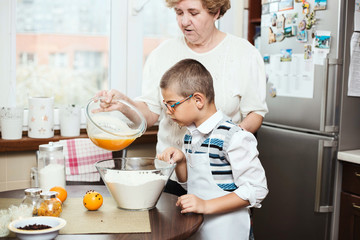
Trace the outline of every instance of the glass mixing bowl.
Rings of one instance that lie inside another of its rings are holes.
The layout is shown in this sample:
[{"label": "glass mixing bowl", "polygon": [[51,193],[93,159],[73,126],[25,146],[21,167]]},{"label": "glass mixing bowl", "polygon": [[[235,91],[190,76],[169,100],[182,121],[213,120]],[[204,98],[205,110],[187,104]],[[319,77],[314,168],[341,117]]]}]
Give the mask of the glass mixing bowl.
[{"label": "glass mixing bowl", "polygon": [[98,161],[95,165],[103,180],[107,188],[116,202],[118,208],[129,210],[148,210],[155,207],[164,189],[167,182],[175,167],[175,164],[169,164],[154,158],[142,157],[129,157],[127,158],[117,158],[106,160]]},{"label": "glass mixing bowl", "polygon": [[94,144],[104,149],[112,151],[118,151],[123,149],[130,145],[134,140],[142,135],[145,131],[147,126],[146,121],[142,114],[131,104],[123,100],[113,100],[117,106],[117,110],[105,112],[99,112],[100,106],[101,98],[97,98],[89,101],[86,107],[87,127],[87,134]]}]

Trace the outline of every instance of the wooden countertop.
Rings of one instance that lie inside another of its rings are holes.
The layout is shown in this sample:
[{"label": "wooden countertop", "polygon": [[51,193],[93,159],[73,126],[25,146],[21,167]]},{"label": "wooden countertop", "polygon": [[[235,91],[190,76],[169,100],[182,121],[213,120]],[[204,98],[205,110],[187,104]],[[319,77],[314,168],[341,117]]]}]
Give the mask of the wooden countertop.
[{"label": "wooden countertop", "polygon": [[[62,240],[84,240],[82,239],[91,240],[112,240],[129,239],[148,240],[171,239],[175,240],[178,239],[187,239],[196,232],[203,222],[203,215],[191,213],[187,214],[181,214],[179,208],[175,206],[177,200],[177,196],[163,192],[155,208],[149,211],[150,222],[151,226],[151,233],[143,233],[113,234],[87,234],[65,235],[58,235],[55,239]],[[103,196],[110,196],[110,195],[105,186],[83,185],[78,185],[76,186],[67,186],[68,193],[68,197],[82,197],[85,192],[90,189],[103,193]],[[0,198],[22,198],[24,195],[24,190],[11,190],[13,191],[0,192]],[[11,240],[15,238],[7,237],[2,239]]]},{"label": "wooden countertop", "polygon": [[354,149],[356,150],[340,151],[339,151],[337,156],[338,158],[338,160],[340,160],[357,164],[360,164],[360,149]]}]

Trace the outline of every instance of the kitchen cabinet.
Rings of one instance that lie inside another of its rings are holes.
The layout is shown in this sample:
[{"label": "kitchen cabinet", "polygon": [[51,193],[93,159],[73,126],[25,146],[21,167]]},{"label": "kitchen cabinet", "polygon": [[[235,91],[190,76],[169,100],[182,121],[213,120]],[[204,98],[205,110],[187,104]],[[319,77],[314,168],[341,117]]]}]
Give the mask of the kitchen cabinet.
[{"label": "kitchen cabinet", "polygon": [[339,233],[339,240],[351,240],[360,239],[360,165],[358,164],[343,162],[342,187],[340,205]]},{"label": "kitchen cabinet", "polygon": [[248,18],[248,34],[247,38],[250,43],[254,44],[254,37],[256,34],[256,29],[258,28],[260,32],[261,16],[261,8],[262,10],[261,0],[249,0],[248,3],[248,13],[249,11]]}]

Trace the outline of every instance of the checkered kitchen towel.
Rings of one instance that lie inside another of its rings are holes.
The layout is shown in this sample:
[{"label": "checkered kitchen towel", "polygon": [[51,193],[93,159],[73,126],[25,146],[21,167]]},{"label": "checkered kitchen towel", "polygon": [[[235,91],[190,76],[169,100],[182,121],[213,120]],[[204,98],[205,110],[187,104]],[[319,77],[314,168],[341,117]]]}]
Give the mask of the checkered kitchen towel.
[{"label": "checkered kitchen towel", "polygon": [[[78,139],[60,140],[59,143],[63,145],[63,152],[65,157],[66,163],[66,180],[70,181],[93,182],[100,181],[100,175],[95,167],[95,163],[100,160],[112,159],[113,156],[111,151],[104,150],[98,147],[88,138],[80,138]],[[110,162],[108,167],[112,167],[115,165]]]}]

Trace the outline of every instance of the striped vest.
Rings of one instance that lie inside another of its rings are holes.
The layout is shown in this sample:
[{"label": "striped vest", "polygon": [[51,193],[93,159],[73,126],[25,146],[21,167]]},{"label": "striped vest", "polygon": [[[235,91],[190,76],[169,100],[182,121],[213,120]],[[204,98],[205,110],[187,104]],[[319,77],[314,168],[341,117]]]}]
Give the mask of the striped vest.
[{"label": "striped vest", "polygon": [[234,191],[237,187],[234,182],[231,165],[228,160],[227,150],[230,140],[235,132],[243,130],[239,126],[235,125],[232,121],[227,119],[223,119],[214,129],[213,131],[198,141],[195,145],[191,145],[192,136],[188,134],[185,135],[184,140],[184,145],[185,151],[191,154],[201,154],[209,152],[210,166],[211,171],[214,179],[217,185],[222,189],[226,191]]}]

